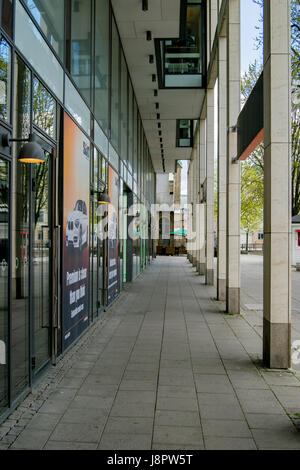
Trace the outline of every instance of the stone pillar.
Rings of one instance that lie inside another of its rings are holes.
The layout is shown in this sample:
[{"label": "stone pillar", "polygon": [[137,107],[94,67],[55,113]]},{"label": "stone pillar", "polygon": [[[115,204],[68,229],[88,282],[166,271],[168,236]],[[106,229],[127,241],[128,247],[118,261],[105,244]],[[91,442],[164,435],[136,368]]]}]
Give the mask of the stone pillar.
[{"label": "stone pillar", "polygon": [[[192,194],[192,203],[193,207],[192,220],[192,229],[193,235],[196,231],[196,218],[195,189],[195,156],[194,149],[192,153],[191,170],[191,174]],[[192,241],[191,260],[192,265],[194,266],[195,264],[195,240],[194,238],[190,241]]]},{"label": "stone pillar", "polygon": [[227,41],[225,36],[220,36],[219,41],[218,64],[218,233],[217,238],[218,248],[217,271],[217,297],[219,301],[226,301],[226,215],[227,167],[226,150],[227,152],[227,100],[226,91],[227,87],[226,83],[227,79],[226,58],[227,48]]},{"label": "stone pillar", "polygon": [[218,22],[218,0],[211,0],[209,1],[210,15],[210,34],[209,32],[210,38],[210,47],[212,51],[216,30],[216,29]]},{"label": "stone pillar", "polygon": [[197,166],[196,165],[197,183],[197,202],[196,225],[196,231],[197,235],[196,246],[196,269],[199,274],[200,257],[201,235],[201,224],[200,201],[201,186],[200,181],[200,136],[199,138],[200,131],[198,127],[197,133],[195,137],[195,151]]},{"label": "stone pillar", "polygon": [[291,110],[290,101],[291,97],[290,54],[290,0],[265,0],[264,5],[264,136],[265,149],[264,162],[265,179],[264,202],[264,311],[263,354],[264,362],[268,367],[278,369],[285,369],[290,367],[291,346],[291,305],[290,284],[291,276],[290,261],[291,239],[291,152],[290,148],[291,138],[290,126],[291,120]]},{"label": "stone pillar", "polygon": [[206,177],[206,119],[200,119],[199,132],[199,163],[200,181],[200,198],[201,208],[200,219],[199,223],[200,227],[199,240],[200,244],[199,251],[199,274],[204,276],[206,272],[206,203],[204,200],[203,189],[203,185],[205,181]]},{"label": "stone pillar", "polygon": [[240,174],[240,167],[239,163],[233,164],[232,159],[236,157],[237,151],[237,133],[232,127],[236,126],[238,117],[240,112],[240,88],[241,84],[240,69],[240,0],[228,0],[227,23],[227,125],[228,129],[227,148],[227,248],[226,253],[227,261],[226,308],[228,313],[240,314],[240,193],[241,189]]},{"label": "stone pillar", "polygon": [[214,89],[207,89],[207,114],[206,137],[207,146],[206,149],[206,192],[207,196],[206,207],[206,285],[214,285]]}]

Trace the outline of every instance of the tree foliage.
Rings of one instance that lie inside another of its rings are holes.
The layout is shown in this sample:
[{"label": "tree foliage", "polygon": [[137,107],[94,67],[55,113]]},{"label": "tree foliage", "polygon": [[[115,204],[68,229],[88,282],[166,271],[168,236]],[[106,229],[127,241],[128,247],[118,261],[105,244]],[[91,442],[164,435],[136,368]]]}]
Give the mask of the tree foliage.
[{"label": "tree foliage", "polygon": [[[300,52],[300,18],[299,11],[300,9],[298,0],[291,0],[291,63],[292,99],[291,132],[292,148],[291,152],[292,166],[292,216],[296,215],[300,213],[300,122],[299,99],[300,71],[300,60],[299,56]],[[257,61],[250,65],[248,70],[242,78],[242,84],[241,91],[243,104],[245,103],[257,81],[262,71],[262,64]],[[247,165],[256,169],[258,180],[258,191],[260,192],[263,179],[264,161],[264,147],[262,143],[247,159]],[[261,47],[263,39],[263,33],[260,29],[256,41],[257,47]],[[253,0],[254,3],[263,6],[263,0]],[[248,177],[247,171],[242,171],[242,179]]]}]

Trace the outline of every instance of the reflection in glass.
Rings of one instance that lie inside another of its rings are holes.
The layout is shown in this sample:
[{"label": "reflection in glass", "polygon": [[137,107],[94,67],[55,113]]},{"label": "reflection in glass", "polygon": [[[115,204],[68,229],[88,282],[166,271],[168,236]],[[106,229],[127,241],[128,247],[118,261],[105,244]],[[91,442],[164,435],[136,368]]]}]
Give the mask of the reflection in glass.
[{"label": "reflection in glass", "polygon": [[89,105],[91,101],[91,18],[91,0],[72,0],[71,3],[71,74],[75,83]]},{"label": "reflection in glass", "polygon": [[1,22],[1,25],[5,32],[12,38],[13,36],[13,0],[2,0]]},{"label": "reflection in glass", "polygon": [[64,57],[64,0],[25,0],[25,3],[46,37],[48,41],[61,59],[62,61]]},{"label": "reflection in glass", "polygon": [[16,158],[14,161],[14,186],[13,201],[12,246],[12,306],[11,315],[12,329],[11,362],[13,393],[13,398],[16,399],[29,385],[29,359],[28,355],[29,343],[29,336],[28,332],[29,324],[28,291],[29,283],[29,208],[28,185],[28,176],[29,166],[18,162]]},{"label": "reflection in glass", "polygon": [[133,91],[131,83],[129,79],[128,96],[128,167],[130,172],[132,173],[133,165],[133,115],[134,117],[133,108]]},{"label": "reflection in glass", "polygon": [[95,116],[101,125],[104,131],[108,132],[108,107],[109,85],[109,0],[97,0],[95,5],[96,9],[95,18]]},{"label": "reflection in glass", "polygon": [[113,19],[112,24],[112,65],[111,88],[111,141],[117,151],[119,148],[119,67],[119,38],[115,22]]},{"label": "reflection in glass", "polygon": [[7,359],[8,337],[8,308],[9,276],[8,272],[9,264],[9,243],[8,245],[9,236],[9,163],[0,158],[0,414],[4,409],[8,407],[8,368]]},{"label": "reflection in glass", "polygon": [[10,113],[11,101],[10,97],[11,83],[11,49],[9,45],[5,39],[1,37],[0,44],[0,118],[7,121],[10,121]]},{"label": "reflection in glass", "polygon": [[31,84],[31,74],[29,70],[25,65],[23,61],[18,57],[20,56],[15,55],[15,99],[16,103],[15,110],[15,136],[18,138],[28,138],[30,131],[30,118]]},{"label": "reflection in glass", "polygon": [[34,353],[36,361],[35,368],[37,372],[49,360],[50,347],[50,250],[51,246],[50,235],[50,212],[49,208],[50,194],[50,180],[49,182],[50,174],[49,168],[50,162],[50,155],[45,152],[45,163],[41,164],[35,165],[34,170],[35,184],[33,240],[33,293],[34,315]]},{"label": "reflection in glass", "polygon": [[[14,191],[12,195],[12,259],[12,300],[11,311],[12,333],[11,355],[12,387],[13,400],[17,398],[29,385],[29,308],[28,304],[29,284],[29,196],[28,192],[29,182],[29,172],[30,166],[22,164],[15,158],[13,162],[14,168]],[[30,130],[30,91],[31,85],[30,72],[19,57],[15,55],[15,74],[14,89],[15,103],[14,124],[15,138],[27,138]],[[14,146],[14,155],[18,154],[21,144]]]},{"label": "reflection in glass", "polygon": [[56,103],[54,99],[51,95],[39,81],[37,78],[34,78],[33,83],[33,122],[51,137],[55,139],[56,127]]},{"label": "reflection in glass", "polygon": [[127,132],[128,124],[128,115],[127,117],[128,109],[128,102],[127,104],[128,96],[127,86],[128,82],[128,74],[127,67],[123,52],[121,54],[121,157],[123,161],[127,164],[128,154],[127,142],[128,130]]}]

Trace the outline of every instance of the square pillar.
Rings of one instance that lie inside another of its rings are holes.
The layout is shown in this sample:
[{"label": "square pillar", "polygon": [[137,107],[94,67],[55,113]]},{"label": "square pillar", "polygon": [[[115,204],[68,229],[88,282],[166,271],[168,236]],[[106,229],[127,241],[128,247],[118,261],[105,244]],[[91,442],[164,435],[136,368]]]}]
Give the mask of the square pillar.
[{"label": "square pillar", "polygon": [[203,186],[204,182],[206,178],[206,119],[200,119],[199,130],[199,167],[200,189],[200,212],[199,229],[200,231],[199,236],[200,240],[199,253],[199,274],[204,276],[206,272],[206,202],[204,201]]},{"label": "square pillar", "polygon": [[291,275],[291,262],[290,257],[291,241],[291,107],[290,42],[290,0],[265,0],[264,5],[264,139],[265,146],[264,163],[265,178],[264,201],[264,319],[263,342],[263,359],[267,367],[278,369],[286,369],[290,367],[291,355],[291,297],[290,293]]},{"label": "square pillar", "polygon": [[206,202],[206,273],[205,273],[207,285],[214,285],[214,89],[207,89],[207,114],[206,137],[206,197],[207,201]]},{"label": "square pillar", "polygon": [[227,97],[226,93],[227,85],[227,71],[226,67],[227,49],[227,40],[225,36],[219,36],[218,69],[218,232],[217,241],[218,245],[217,272],[217,299],[220,301],[226,301],[226,247],[226,213],[227,209],[226,205],[227,179],[227,158],[226,154],[227,146]]},{"label": "square pillar", "polygon": [[226,266],[227,275],[226,290],[226,309],[228,313],[236,314],[240,314],[240,200],[241,182],[240,167],[239,163],[233,164],[232,159],[236,157],[237,151],[237,132],[231,129],[236,126],[240,110],[241,79],[240,70],[240,0],[228,0],[227,15],[227,134],[227,233]]}]

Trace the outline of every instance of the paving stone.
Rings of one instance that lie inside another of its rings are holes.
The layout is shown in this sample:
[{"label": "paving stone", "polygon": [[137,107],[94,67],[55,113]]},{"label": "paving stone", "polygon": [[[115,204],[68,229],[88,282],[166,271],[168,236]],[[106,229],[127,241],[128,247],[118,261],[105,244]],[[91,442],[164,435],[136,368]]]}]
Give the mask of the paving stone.
[{"label": "paving stone", "polygon": [[78,424],[80,423],[87,424],[85,423],[103,425],[105,424],[109,414],[109,412],[104,409],[86,408],[81,409],[79,408],[69,408],[66,412],[61,419],[61,423],[76,423]]},{"label": "paving stone", "polygon": [[121,416],[126,417],[148,417],[153,418],[155,409],[154,402],[153,404],[145,403],[124,403],[116,402],[112,408],[110,412],[110,416],[115,417]]},{"label": "paving stone", "polygon": [[28,428],[22,432],[20,435],[14,442],[11,447],[11,449],[34,450],[41,450],[51,435],[51,431],[47,430],[33,429],[28,429]]},{"label": "paving stone", "polygon": [[218,437],[206,437],[205,440],[205,448],[208,450],[257,450],[256,444],[253,439],[245,438]]},{"label": "paving stone", "polygon": [[202,419],[201,423],[202,425],[203,433],[204,437],[221,437],[252,438],[252,436],[248,426],[245,420],[241,421],[235,420],[210,420]]},{"label": "paving stone", "polygon": [[222,375],[207,375],[195,374],[195,378],[196,386],[198,392],[207,393],[232,393],[232,387],[227,377]]},{"label": "paving stone", "polygon": [[199,404],[201,419],[224,420],[244,420],[244,415],[241,408],[238,404],[236,405],[229,405],[225,403],[215,403],[217,404],[209,405],[205,404],[203,405]]},{"label": "paving stone", "polygon": [[51,451],[56,450],[68,450],[72,451],[81,450],[79,451],[86,450],[96,450],[97,448],[97,444],[95,443],[73,442],[59,441],[55,441],[51,440],[46,443],[46,444],[43,449],[43,450],[47,450]]},{"label": "paving stone", "polygon": [[181,398],[167,397],[169,398],[158,397],[156,406],[157,410],[181,411],[198,411],[198,406],[196,397],[194,398]]},{"label": "paving stone", "polygon": [[257,445],[259,449],[264,450],[300,450],[300,433],[295,428],[291,427],[286,429],[252,429],[253,436]]},{"label": "paving stone", "polygon": [[154,430],[153,441],[154,445],[158,443],[164,445],[172,444],[177,445],[197,445],[203,442],[201,427],[199,426],[192,427],[172,426],[156,426],[155,424]]},{"label": "paving stone", "polygon": [[78,423],[60,423],[55,429],[51,436],[51,440],[58,441],[74,442],[87,443],[98,443],[100,439],[104,426],[104,424]]},{"label": "paving stone", "polygon": [[104,433],[99,444],[98,449],[101,450],[151,450],[151,444],[152,434],[124,434]]},{"label": "paving stone", "polygon": [[105,430],[106,433],[121,434],[125,433],[126,434],[147,434],[152,433],[153,423],[153,418],[142,418],[114,417],[110,417],[106,425]]},{"label": "paving stone", "polygon": [[284,427],[289,428],[293,425],[290,419],[287,415],[283,414],[265,414],[247,413],[246,418],[250,427],[256,429],[268,429],[272,430],[277,429],[281,429]]},{"label": "paving stone", "polygon": [[198,412],[182,411],[165,411],[157,410],[155,416],[155,426],[173,426],[194,427],[200,425],[200,418]]},{"label": "paving stone", "polygon": [[26,429],[26,430],[33,429],[41,430],[45,431],[49,431],[53,430],[59,421],[61,417],[61,414],[45,413],[37,413],[33,418],[28,425]]}]

